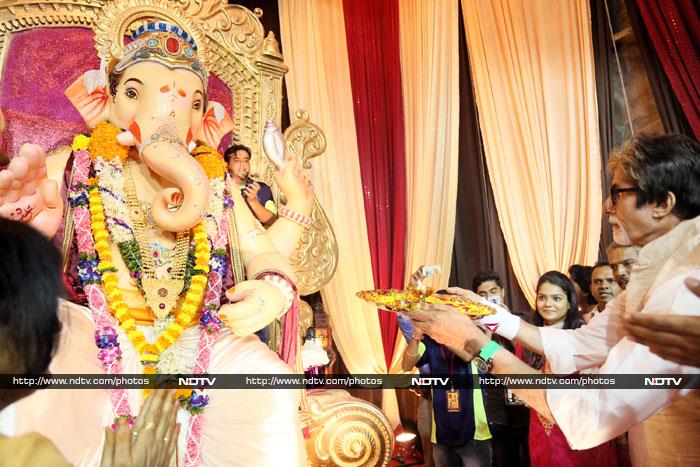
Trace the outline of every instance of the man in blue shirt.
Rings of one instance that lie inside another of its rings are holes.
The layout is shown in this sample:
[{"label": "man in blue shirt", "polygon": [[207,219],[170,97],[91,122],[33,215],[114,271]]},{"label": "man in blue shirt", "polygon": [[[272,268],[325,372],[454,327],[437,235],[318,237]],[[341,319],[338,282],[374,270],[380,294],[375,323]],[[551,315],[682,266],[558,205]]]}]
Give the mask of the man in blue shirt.
[{"label": "man in blue shirt", "polygon": [[227,165],[229,173],[232,178],[234,186],[238,186],[242,190],[242,194],[252,212],[259,221],[268,228],[277,219],[277,207],[274,201],[272,192],[270,187],[264,183],[253,180],[250,176],[250,170],[251,150],[247,146],[241,145],[234,145],[227,149],[224,155],[224,159]]},{"label": "man in blue shirt", "polygon": [[[436,466],[466,466],[491,467],[491,456],[490,433],[484,405],[484,396],[481,388],[467,389],[462,387],[449,389],[434,387],[432,391],[433,419],[431,434],[431,440],[433,444],[433,458]],[[447,347],[437,343],[428,336],[424,336],[420,331],[415,329],[403,357],[402,367],[406,371],[429,363],[431,376],[461,376],[461,380],[469,381],[478,371],[473,362],[466,362]]]}]

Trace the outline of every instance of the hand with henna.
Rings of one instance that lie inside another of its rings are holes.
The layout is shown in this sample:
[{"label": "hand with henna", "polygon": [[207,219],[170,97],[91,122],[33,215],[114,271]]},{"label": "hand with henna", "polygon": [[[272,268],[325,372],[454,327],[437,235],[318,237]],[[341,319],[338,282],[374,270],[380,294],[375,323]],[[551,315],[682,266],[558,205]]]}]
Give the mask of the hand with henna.
[{"label": "hand with henna", "polygon": [[[624,327],[629,337],[636,342],[648,346],[652,352],[665,359],[681,364],[700,368],[700,316],[627,313],[623,317]],[[700,297],[700,281],[689,276],[684,283],[696,296]]]},{"label": "hand with henna", "polygon": [[20,149],[19,154],[12,159],[7,169],[0,171],[0,217],[27,223],[50,238],[54,236],[60,225],[63,215],[63,203],[57,183],[47,177],[47,172],[45,160],[45,153],[40,146],[32,144],[24,144]]}]

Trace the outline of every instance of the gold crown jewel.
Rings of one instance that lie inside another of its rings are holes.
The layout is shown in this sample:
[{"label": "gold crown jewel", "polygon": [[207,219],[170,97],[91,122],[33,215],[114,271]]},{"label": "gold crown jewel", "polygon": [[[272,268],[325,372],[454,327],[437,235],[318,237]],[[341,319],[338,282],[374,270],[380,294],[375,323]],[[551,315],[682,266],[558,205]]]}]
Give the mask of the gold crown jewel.
[{"label": "gold crown jewel", "polygon": [[197,56],[197,47],[193,38],[185,31],[177,25],[163,22],[150,22],[141,26],[132,33],[133,41],[124,47],[123,56],[114,67],[114,71],[120,72],[129,66],[140,61],[156,61],[170,68],[185,68],[197,74],[206,86],[207,80],[207,72],[204,66]]},{"label": "gold crown jewel", "polygon": [[[187,69],[197,74],[206,86],[209,51],[205,33],[200,20],[182,9],[178,3],[165,0],[115,0],[106,3],[96,21],[95,34],[95,47],[99,54],[109,65],[107,72],[120,71],[135,63],[142,61],[156,61],[170,68],[180,68]],[[125,38],[131,38],[130,44],[125,44]]]}]

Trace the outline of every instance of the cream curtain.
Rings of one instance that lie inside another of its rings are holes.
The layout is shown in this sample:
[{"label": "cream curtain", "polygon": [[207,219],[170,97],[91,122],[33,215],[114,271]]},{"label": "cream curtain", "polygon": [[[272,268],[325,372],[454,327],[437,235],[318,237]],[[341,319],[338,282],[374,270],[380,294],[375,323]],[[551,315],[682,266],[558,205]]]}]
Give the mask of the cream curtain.
[{"label": "cream curtain", "polygon": [[[351,373],[387,373],[376,307],[362,302],[355,296],[356,291],[374,288],[362,192],[348,61],[342,0],[279,0],[282,43],[286,64],[291,68],[286,78],[290,112],[302,108],[308,110],[311,119],[323,129],[327,139],[327,153],[313,161],[311,175],[316,194],[334,227],[339,249],[339,264],[335,276],[321,292],[325,307],[331,319],[335,341],[346,365]],[[394,390],[384,390],[383,411],[394,427],[399,424],[398,406]]]},{"label": "cream curtain", "polygon": [[[428,283],[437,289],[446,287],[449,280],[454,238],[458,169],[459,85],[458,0],[401,0],[399,4],[401,63],[406,145],[407,209],[406,283],[414,270],[422,264],[440,264],[443,269],[442,274],[429,279]],[[391,372],[400,372],[401,360],[406,344],[403,335],[398,335]]]},{"label": "cream curtain", "polygon": [[602,210],[599,146],[592,46],[588,0],[461,0],[475,91],[487,162],[499,217],[516,276],[530,304],[534,304],[536,282],[541,274],[552,269],[564,271],[573,263],[591,264],[596,260]]}]

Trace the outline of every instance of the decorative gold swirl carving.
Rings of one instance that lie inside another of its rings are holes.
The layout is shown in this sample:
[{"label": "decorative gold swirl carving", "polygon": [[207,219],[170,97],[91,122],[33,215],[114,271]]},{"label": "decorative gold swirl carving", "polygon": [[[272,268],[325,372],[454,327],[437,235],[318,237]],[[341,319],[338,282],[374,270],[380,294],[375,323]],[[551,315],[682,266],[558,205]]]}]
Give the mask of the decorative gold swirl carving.
[{"label": "decorative gold swirl carving", "polygon": [[292,124],[285,132],[285,139],[287,143],[287,149],[301,158],[305,168],[309,169],[311,166],[309,160],[322,154],[326,148],[326,141],[325,136],[320,128],[309,121],[309,116],[307,110],[299,109],[295,114],[297,121]]},{"label": "decorative gold swirl carving", "polygon": [[313,442],[306,444],[310,462],[314,465],[351,467],[388,465],[393,449],[394,438],[389,422],[379,409],[372,404],[353,397],[343,390],[328,390],[307,394],[309,409],[301,414],[308,427]]},{"label": "decorative gold swirl carving", "polygon": [[[337,267],[338,253],[338,248],[335,236],[329,220],[314,194],[314,205],[311,215],[315,222],[313,226],[307,228],[302,235],[300,241],[292,255],[289,259],[296,272],[297,286],[301,295],[306,295],[316,292],[331,279]],[[326,143],[325,136],[319,127],[309,121],[308,111],[298,109],[296,116],[298,120],[288,127],[284,134],[288,151],[300,159],[307,170],[311,167],[309,160],[320,155],[325,151]]]},{"label": "decorative gold swirl carving", "polygon": [[186,12],[204,21],[204,28],[208,36],[218,42],[224,47],[248,55],[255,54],[261,46],[264,38],[264,29],[257,15],[248,9],[240,5],[229,5],[224,2],[205,0],[178,0]]},{"label": "decorative gold swirl carving", "polygon": [[309,327],[313,326],[313,311],[311,307],[308,303],[303,300],[298,300],[299,316],[299,331],[303,338],[306,331]]}]

